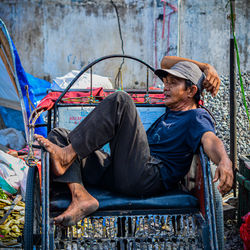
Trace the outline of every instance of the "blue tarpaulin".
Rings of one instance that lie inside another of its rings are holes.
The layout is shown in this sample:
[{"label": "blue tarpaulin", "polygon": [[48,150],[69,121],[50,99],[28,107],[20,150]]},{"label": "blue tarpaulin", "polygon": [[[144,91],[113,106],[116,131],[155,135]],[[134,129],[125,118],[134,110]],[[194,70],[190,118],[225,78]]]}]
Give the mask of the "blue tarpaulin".
[{"label": "blue tarpaulin", "polygon": [[[25,131],[27,137],[27,129],[25,129],[26,124],[30,114],[29,104],[28,100],[25,86],[28,86],[29,97],[31,101],[35,107],[42,98],[47,94],[47,90],[51,87],[51,83],[41,79],[35,77],[30,74],[26,73],[22,65],[16,48],[9,34],[5,25],[0,18],[0,28],[2,32],[0,38],[1,44],[6,45],[1,47],[2,52],[0,58],[4,63],[1,64],[0,73],[5,71],[5,76],[7,71],[11,80],[11,72],[15,81],[16,87],[10,86],[14,82],[9,80],[7,82],[0,78],[0,89],[5,89],[6,92],[11,89],[15,89],[19,101],[22,108],[22,116],[18,116],[18,111],[10,110],[9,108],[3,107],[0,110],[4,121],[7,126],[18,124],[18,117],[22,117],[24,119],[21,121],[24,125],[23,128]],[[45,127],[35,128],[35,133],[41,134],[45,136],[47,132]],[[44,123],[42,116],[35,122],[39,124]],[[11,68],[11,70],[7,70],[7,66]],[[11,122],[12,118],[13,114],[13,122]],[[0,91],[3,93],[5,91]],[[6,95],[2,97],[3,99]],[[19,128],[23,126],[19,126]]]}]

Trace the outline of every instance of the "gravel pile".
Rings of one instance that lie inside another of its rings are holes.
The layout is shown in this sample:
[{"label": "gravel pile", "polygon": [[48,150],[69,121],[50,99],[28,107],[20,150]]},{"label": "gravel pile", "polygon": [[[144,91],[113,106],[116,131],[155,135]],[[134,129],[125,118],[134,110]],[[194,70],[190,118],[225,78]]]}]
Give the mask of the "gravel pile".
[{"label": "gravel pile", "polygon": [[[205,105],[212,113],[215,118],[216,122],[216,128],[218,137],[223,141],[225,146],[228,153],[230,153],[230,107],[229,105],[230,97],[229,93],[230,83],[229,77],[225,76],[221,76],[221,84],[220,89],[216,97],[212,99],[211,95],[205,92],[204,101],[205,101]],[[249,139],[249,125],[245,109],[243,103],[242,98],[239,78],[238,77],[236,87],[236,94],[237,106],[236,110],[237,128],[237,155],[243,155],[250,154]],[[242,75],[245,92],[246,101],[249,109],[250,93],[250,86],[249,84],[250,74],[244,73]]]},{"label": "gravel pile", "polygon": [[[216,121],[216,131],[218,136],[223,142],[225,146],[227,152],[230,153],[230,93],[229,95],[230,87],[230,80],[228,76],[221,76],[221,86],[216,98],[212,98],[211,95],[205,92],[204,100],[205,102],[205,107],[209,109],[213,115]],[[236,106],[237,132],[236,136],[237,138],[237,155],[250,155],[249,138],[249,125],[244,105],[243,104],[241,91],[239,78],[238,77],[236,87],[236,94],[237,108]],[[224,222],[225,238],[225,249],[228,250],[243,249],[243,243],[240,237],[240,232],[237,226],[237,219],[231,219]],[[249,105],[250,97],[250,86],[249,84],[250,74],[246,73],[242,74],[243,82],[245,93],[246,101],[248,105],[248,109],[250,109]],[[237,208],[237,204],[230,204],[232,205]]]}]

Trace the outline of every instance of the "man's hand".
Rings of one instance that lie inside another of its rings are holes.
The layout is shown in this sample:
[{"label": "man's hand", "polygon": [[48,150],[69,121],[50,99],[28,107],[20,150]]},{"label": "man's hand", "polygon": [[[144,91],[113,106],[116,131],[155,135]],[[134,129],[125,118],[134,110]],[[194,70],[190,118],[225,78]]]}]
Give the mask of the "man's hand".
[{"label": "man's hand", "polygon": [[204,88],[209,92],[210,92],[213,97],[217,94],[220,86],[220,82],[221,82],[219,77],[214,67],[209,64],[204,64],[203,69],[203,71],[206,76],[206,77],[203,83]]},{"label": "man's hand", "polygon": [[220,182],[218,186],[218,189],[222,195],[225,194],[231,190],[233,183],[234,175],[233,177],[232,164],[230,160],[228,161],[219,163],[219,164],[215,172],[213,182],[220,180]]}]

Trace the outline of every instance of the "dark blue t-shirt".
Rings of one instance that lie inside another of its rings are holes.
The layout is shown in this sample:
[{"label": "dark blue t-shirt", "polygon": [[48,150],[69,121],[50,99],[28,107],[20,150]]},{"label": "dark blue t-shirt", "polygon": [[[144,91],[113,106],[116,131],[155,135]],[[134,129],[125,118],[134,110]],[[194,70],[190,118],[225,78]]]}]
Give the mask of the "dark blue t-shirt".
[{"label": "dark blue t-shirt", "polygon": [[163,162],[163,167],[160,167],[161,176],[167,189],[182,179],[189,171],[193,156],[199,146],[203,134],[208,131],[214,132],[214,126],[211,117],[207,111],[201,108],[184,111],[172,111],[167,109],[166,113],[159,118],[157,120],[147,131],[148,140],[152,156],[159,159]]}]

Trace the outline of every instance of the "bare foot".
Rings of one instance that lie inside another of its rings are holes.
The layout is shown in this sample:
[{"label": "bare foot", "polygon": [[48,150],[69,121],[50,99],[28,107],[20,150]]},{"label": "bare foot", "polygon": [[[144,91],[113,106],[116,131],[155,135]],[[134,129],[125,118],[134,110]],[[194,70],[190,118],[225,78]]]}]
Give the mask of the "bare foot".
[{"label": "bare foot", "polygon": [[55,223],[64,226],[71,226],[75,225],[79,221],[88,215],[94,212],[98,209],[99,205],[99,203],[94,197],[90,195],[87,191],[81,184],[75,183],[68,183],[68,185],[72,193],[72,201],[66,211],[65,211],[60,215],[54,218]]},{"label": "bare foot", "polygon": [[34,137],[40,145],[44,147],[50,154],[50,157],[52,161],[52,170],[54,174],[58,176],[63,175],[70,165],[73,163],[77,156],[71,144],[63,148],[62,148],[51,142],[47,139],[40,135],[35,134]]}]

